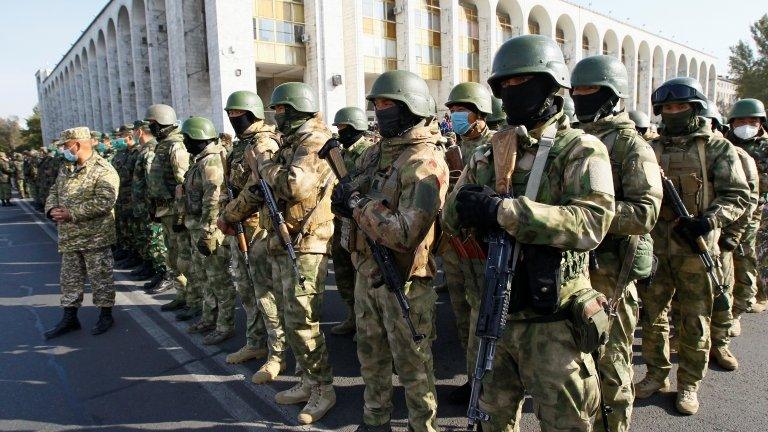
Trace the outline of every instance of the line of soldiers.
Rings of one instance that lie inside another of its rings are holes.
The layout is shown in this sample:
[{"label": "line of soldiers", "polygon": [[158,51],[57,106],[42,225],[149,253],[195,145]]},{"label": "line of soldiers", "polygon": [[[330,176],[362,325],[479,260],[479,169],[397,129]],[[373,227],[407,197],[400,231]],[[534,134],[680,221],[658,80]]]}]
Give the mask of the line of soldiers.
[{"label": "line of soldiers", "polygon": [[[670,320],[678,338],[677,410],[692,415],[699,409],[697,393],[711,355],[724,369],[735,370],[739,364],[727,345],[740,332],[739,315],[766,307],[764,289],[759,293],[757,240],[767,231],[759,226],[767,189],[768,139],[764,106],[754,99],[740,100],[724,123],[694,78],[674,78],[652,92],[653,110],[663,120],[657,136],[652,136],[647,116],[621,111],[621,101],[629,97],[627,69],[610,55],[583,58],[570,73],[558,44],[546,37],[528,34],[507,40],[495,55],[489,86],[465,82],[453,88],[446,102],[455,135],[443,138],[438,125],[437,107],[423,78],[406,71],[388,71],[377,77],[367,98],[376,114],[378,137],[369,137],[366,113],[358,107],[343,108],[334,117],[335,137],[320,115],[316,96],[307,84],[292,82],[276,86],[269,102],[277,125],[267,125],[262,101],[253,91],[236,91],[224,107],[237,138],[227,150],[210,119],[193,116],[180,124],[172,107],[152,104],[143,120],[121,127],[109,146],[116,150],[111,160],[120,178],[117,214],[119,263],[142,277],[155,275],[146,290],[152,294],[176,288],[176,299],[161,307],[183,321],[197,318],[187,332],[204,335],[203,344],[217,344],[233,336],[235,295],[239,295],[246,313],[246,345],[225,359],[229,363],[265,359],[251,381],[262,385],[285,372],[287,349],[295,355],[300,382],[274,396],[278,404],[305,404],[297,419],[302,425],[320,420],[336,403],[333,377],[320,320],[329,257],[349,316],[330,331],[339,335],[356,332],[357,352],[365,385],[361,431],[390,431],[394,369],[405,391],[409,431],[437,431],[437,402],[431,345],[435,335],[437,256],[441,260],[469,378],[475,374],[482,313],[491,265],[489,240],[498,232],[516,242],[513,261],[500,264],[514,269],[504,333],[498,338],[492,369],[484,376],[478,402],[483,431],[517,430],[525,394],[531,395],[542,430],[628,430],[634,401],[670,387]],[[639,319],[643,334],[642,351],[649,372],[633,384],[632,344]],[[700,258],[705,251],[715,257],[715,274],[710,278]],[[471,394],[469,383],[454,391],[450,399],[466,402]],[[676,214],[670,191],[675,190],[688,213]],[[334,159],[334,145],[343,147],[342,160]],[[408,307],[390,291],[401,289]],[[597,410],[602,399],[611,409]]]}]

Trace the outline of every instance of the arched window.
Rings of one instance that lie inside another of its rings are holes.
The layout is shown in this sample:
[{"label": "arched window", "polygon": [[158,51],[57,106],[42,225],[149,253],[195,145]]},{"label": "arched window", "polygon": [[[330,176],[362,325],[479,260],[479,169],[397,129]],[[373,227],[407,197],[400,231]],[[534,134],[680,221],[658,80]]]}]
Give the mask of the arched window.
[{"label": "arched window", "polygon": [[511,19],[509,15],[504,13],[497,13],[497,36],[499,43],[504,42],[508,40],[514,36],[513,27],[511,23]]},{"label": "arched window", "polygon": [[541,32],[540,25],[538,21],[531,17],[529,17],[528,22],[528,26],[529,34],[541,34]]}]

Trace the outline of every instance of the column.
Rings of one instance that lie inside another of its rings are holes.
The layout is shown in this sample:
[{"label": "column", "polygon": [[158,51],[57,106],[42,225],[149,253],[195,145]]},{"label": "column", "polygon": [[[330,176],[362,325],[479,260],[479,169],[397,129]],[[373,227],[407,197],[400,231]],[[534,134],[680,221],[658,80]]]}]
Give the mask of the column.
[{"label": "column", "polygon": [[[342,9],[342,0],[311,0],[305,2],[306,34],[310,35],[310,40],[306,47],[307,53],[306,81],[317,93],[320,111],[325,115],[326,119],[331,117],[340,109],[346,106],[346,93],[344,81],[344,55],[343,50],[339,48],[339,42],[343,40]],[[335,75],[341,76],[341,82],[338,86],[332,82]]]}]

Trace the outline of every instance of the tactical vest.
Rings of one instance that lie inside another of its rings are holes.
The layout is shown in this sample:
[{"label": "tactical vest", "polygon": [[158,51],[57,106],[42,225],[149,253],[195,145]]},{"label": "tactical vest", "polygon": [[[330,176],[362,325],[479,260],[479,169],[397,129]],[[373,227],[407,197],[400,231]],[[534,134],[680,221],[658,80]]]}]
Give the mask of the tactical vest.
[{"label": "tactical vest", "polygon": [[185,175],[184,188],[184,192],[186,199],[186,213],[189,215],[198,216],[202,214],[202,200],[204,192],[202,185],[203,170],[207,159],[211,157],[219,157],[219,155],[211,153],[204,156],[195,162],[190,168]]},{"label": "tactical vest", "polygon": [[596,137],[604,143],[608,152],[612,170],[612,174],[615,193],[615,197],[617,201],[623,200],[623,193],[622,182],[620,176],[626,156],[637,135],[635,131],[631,129],[613,129],[602,135]]},{"label": "tactical vest", "polygon": [[[368,189],[359,191],[375,200],[383,202],[389,210],[396,211],[401,195],[400,172],[402,168],[415,155],[427,151],[434,151],[436,156],[439,157],[439,151],[433,143],[427,141],[408,146],[401,146],[400,151],[391,166],[381,168],[378,166],[379,158],[378,154],[373,158],[374,162],[358,174],[371,179]],[[436,268],[430,252],[435,240],[436,223],[432,223],[429,228],[426,235],[413,252],[405,253],[392,251],[400,269],[406,270],[405,275],[406,279],[414,276],[421,277],[433,277],[436,273]],[[364,256],[370,256],[371,252],[365,240],[365,233],[358,229],[354,236],[354,250]],[[379,146],[376,153],[380,152]]]},{"label": "tactical vest", "polygon": [[175,189],[178,184],[174,175],[171,160],[171,148],[180,141],[166,139],[157,144],[155,151],[155,156],[152,162],[150,172],[148,176],[148,189],[150,198],[165,200],[170,200],[174,198],[175,193]]},{"label": "tactical vest", "polygon": [[[698,216],[702,214],[712,200],[714,186],[706,173],[705,147],[708,139],[702,137],[698,137],[693,140],[680,145],[669,142],[665,147],[660,140],[654,147],[657,159],[665,175],[672,181],[689,213]],[[677,218],[670,206],[663,201],[659,220],[670,222]]]}]

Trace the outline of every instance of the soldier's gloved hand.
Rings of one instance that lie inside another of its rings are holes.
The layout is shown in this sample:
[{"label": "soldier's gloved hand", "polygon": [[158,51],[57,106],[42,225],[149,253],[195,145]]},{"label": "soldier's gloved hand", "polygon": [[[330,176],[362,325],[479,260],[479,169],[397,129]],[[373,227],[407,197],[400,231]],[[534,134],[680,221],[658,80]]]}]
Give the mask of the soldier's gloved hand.
[{"label": "soldier's gloved hand", "polygon": [[331,197],[331,209],[334,214],[341,217],[352,218],[353,210],[349,205],[350,198],[358,192],[353,190],[350,183],[337,183],[334,187]]},{"label": "soldier's gloved hand", "polygon": [[220,217],[217,221],[217,226],[225,235],[230,236],[234,236],[236,233],[235,229]]},{"label": "soldier's gloved hand", "polygon": [[738,246],[738,242],[733,238],[729,236],[720,236],[718,243],[720,249],[727,252],[731,252],[735,250]]},{"label": "soldier's gloved hand", "polygon": [[675,229],[686,233],[694,238],[706,235],[714,229],[714,225],[711,219],[706,217],[683,217],[678,219]]},{"label": "soldier's gloved hand", "polygon": [[206,237],[202,237],[197,241],[196,246],[198,250],[202,255],[207,257],[212,255],[216,250],[218,245],[214,238]]},{"label": "soldier's gloved hand", "polygon": [[180,233],[186,230],[186,226],[182,223],[172,224],[172,231],[176,233]]},{"label": "soldier's gloved hand", "polygon": [[459,222],[462,226],[475,228],[481,231],[488,231],[501,228],[497,220],[497,214],[498,208],[502,200],[494,190],[487,186],[469,184],[461,187],[458,192],[456,198],[456,208],[459,218]]}]

